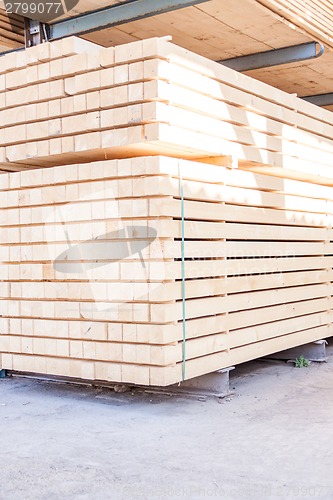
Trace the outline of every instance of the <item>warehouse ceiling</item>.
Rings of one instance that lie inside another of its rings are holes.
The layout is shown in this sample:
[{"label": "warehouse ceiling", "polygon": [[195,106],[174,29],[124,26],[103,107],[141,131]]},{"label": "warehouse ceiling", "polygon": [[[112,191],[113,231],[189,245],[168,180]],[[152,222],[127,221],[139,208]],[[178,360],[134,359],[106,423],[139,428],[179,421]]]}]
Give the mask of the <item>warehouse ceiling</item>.
[{"label": "warehouse ceiling", "polygon": [[[106,46],[125,43],[139,39],[150,37],[171,35],[174,43],[214,60],[219,60],[313,41],[314,37],[310,36],[254,0],[242,0],[241,11],[238,3],[233,0],[213,0],[179,10],[124,24],[86,35],[84,38]],[[296,93],[301,96],[325,93],[333,91],[333,52],[327,46],[324,55],[317,59],[246,72],[251,76],[290,93]]]},{"label": "warehouse ceiling", "polygon": [[[300,27],[281,17],[255,0],[242,0],[240,10],[240,3],[233,0],[212,0],[188,7],[93,32],[82,36],[84,38],[104,46],[112,46],[150,37],[171,35],[174,43],[213,60],[220,60],[313,41],[315,35],[309,35]],[[333,92],[333,51],[327,46],[324,55],[316,59],[256,70],[249,71],[246,74],[288,92],[303,96]],[[102,0],[98,1],[82,0],[64,17],[71,17],[108,6],[131,3],[123,0]]]}]

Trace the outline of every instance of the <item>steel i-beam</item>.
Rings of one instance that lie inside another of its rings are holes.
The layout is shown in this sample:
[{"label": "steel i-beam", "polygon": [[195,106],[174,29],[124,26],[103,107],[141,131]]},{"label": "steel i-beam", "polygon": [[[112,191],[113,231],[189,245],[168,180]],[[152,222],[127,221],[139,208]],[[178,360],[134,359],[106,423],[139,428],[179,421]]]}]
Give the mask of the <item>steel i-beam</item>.
[{"label": "steel i-beam", "polygon": [[314,41],[307,43],[291,46],[275,49],[253,54],[246,55],[219,61],[218,62],[230,68],[241,72],[246,71],[260,69],[285,64],[317,58],[321,56],[324,52],[324,46],[318,42]]},{"label": "steel i-beam", "polygon": [[206,2],[210,0],[135,0],[85,14],[58,22],[50,26],[50,39],[59,39],[67,36],[84,34],[98,30],[107,28],[149,17]]}]

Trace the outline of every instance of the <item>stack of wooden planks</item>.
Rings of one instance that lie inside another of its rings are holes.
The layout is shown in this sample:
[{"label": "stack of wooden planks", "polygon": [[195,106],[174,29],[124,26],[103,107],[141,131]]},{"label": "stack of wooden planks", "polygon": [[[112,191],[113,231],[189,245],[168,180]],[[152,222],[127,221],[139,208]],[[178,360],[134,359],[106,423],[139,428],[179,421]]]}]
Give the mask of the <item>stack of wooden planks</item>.
[{"label": "stack of wooden planks", "polygon": [[5,172],[0,177],[0,368],[125,383],[165,386],[265,355],[332,335],[333,191],[330,161],[333,145],[331,113],[179,48],[165,40],[153,39],[107,49],[73,38],[34,47],[3,58],[3,72],[0,76],[0,168]]},{"label": "stack of wooden planks", "polygon": [[332,332],[332,284],[333,188],[267,176],[225,167],[166,157],[143,157],[73,165],[1,175],[0,212],[1,239],[0,252],[1,298],[0,345],[2,368],[116,382],[164,386],[287,348],[329,336]]},{"label": "stack of wooden planks", "polygon": [[112,48],[102,48],[90,43],[90,52],[73,55],[64,47],[75,44],[72,38],[63,41],[44,44],[4,58],[0,99],[2,107],[0,114],[0,169],[13,169],[18,164],[22,166],[47,166],[151,154],[190,158],[228,155],[236,158],[242,167],[263,167],[267,173],[332,184],[331,157],[333,149],[332,113],[302,100],[180,48],[162,39],[150,39]]},{"label": "stack of wooden planks", "polygon": [[24,47],[25,40],[24,39],[24,20],[21,16],[13,14],[9,14],[4,10],[0,9],[0,52],[4,52],[8,51],[12,49],[16,49]]},{"label": "stack of wooden planks", "polygon": [[255,2],[263,5],[280,16],[306,32],[313,35],[318,39],[322,41],[326,44],[332,47],[333,27],[333,6],[331,0],[255,0]]}]

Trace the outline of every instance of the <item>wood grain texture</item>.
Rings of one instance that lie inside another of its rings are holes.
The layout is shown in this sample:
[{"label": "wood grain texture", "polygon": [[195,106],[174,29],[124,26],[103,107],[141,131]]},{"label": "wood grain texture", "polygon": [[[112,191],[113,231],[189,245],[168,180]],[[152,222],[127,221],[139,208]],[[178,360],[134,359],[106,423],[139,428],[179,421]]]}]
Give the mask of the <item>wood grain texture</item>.
[{"label": "wood grain texture", "polygon": [[[8,14],[5,10],[0,8],[0,52],[4,52],[9,51],[15,49],[23,48],[25,43],[24,36],[24,19],[19,16]],[[1,2],[0,5],[1,8]]]}]

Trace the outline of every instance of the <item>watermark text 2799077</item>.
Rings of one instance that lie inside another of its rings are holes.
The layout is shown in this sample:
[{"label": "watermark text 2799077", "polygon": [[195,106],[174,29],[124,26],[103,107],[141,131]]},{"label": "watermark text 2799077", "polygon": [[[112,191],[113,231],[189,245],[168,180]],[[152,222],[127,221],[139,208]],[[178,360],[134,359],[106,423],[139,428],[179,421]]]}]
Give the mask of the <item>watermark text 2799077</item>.
[{"label": "watermark text 2799077", "polygon": [[43,22],[47,23],[51,22],[72,10],[79,2],[79,0],[58,0],[52,1],[32,0],[23,0],[25,1],[9,2],[4,2],[7,13],[19,15]]}]

